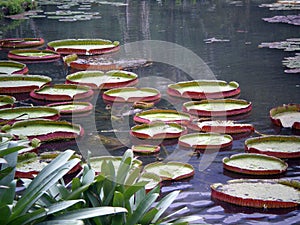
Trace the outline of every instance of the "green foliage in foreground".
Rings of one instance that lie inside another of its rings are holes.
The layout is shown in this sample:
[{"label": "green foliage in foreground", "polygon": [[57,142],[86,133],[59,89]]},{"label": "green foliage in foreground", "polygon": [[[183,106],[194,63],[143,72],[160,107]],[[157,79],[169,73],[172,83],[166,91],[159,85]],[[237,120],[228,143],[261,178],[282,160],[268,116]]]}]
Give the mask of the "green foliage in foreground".
[{"label": "green foliage in foreground", "polygon": [[[9,141],[0,143],[0,221],[1,225],[22,224],[90,224],[104,225],[108,224],[129,225],[142,224],[140,225],[153,224],[188,224],[188,221],[192,221],[200,218],[191,216],[179,219],[174,219],[174,214],[167,216],[162,216],[179,194],[179,191],[173,191],[157,202],[159,195],[159,187],[146,194],[145,187],[146,183],[142,181],[138,181],[141,173],[139,168],[133,167],[132,163],[134,159],[132,151],[128,150],[124,155],[121,164],[116,169],[110,161],[103,163],[101,175],[96,175],[89,165],[85,165],[82,175],[73,179],[69,188],[65,183],[63,177],[76,165],[81,161],[77,158],[71,158],[74,153],[72,150],[67,150],[59,155],[50,163],[32,180],[27,180],[26,189],[20,195],[16,190],[17,182],[14,178],[14,172],[17,161],[17,151],[28,146],[28,141]],[[178,210],[180,211],[185,210],[185,208]]]}]

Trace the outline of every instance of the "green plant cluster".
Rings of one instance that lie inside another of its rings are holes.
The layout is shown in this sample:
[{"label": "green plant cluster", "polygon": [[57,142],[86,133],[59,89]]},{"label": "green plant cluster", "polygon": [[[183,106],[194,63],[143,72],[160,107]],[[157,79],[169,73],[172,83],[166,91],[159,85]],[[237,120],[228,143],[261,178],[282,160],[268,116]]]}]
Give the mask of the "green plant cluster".
[{"label": "green plant cluster", "polygon": [[13,15],[21,13],[27,10],[33,9],[36,7],[35,2],[36,1],[28,0],[0,0],[0,5],[2,17],[4,15]]},{"label": "green plant cluster", "polygon": [[[38,145],[38,143],[24,140],[14,141],[9,141],[11,140],[0,143],[0,223],[3,225],[40,224],[80,224],[103,225],[111,224],[118,225],[133,225],[138,224],[142,225],[153,224],[187,224],[191,221],[195,220],[195,216],[173,219],[176,212],[167,216],[163,215],[170,205],[179,195],[179,191],[175,191],[170,193],[158,201],[160,191],[158,187],[147,193],[145,189],[146,181],[139,181],[140,173],[140,169],[133,166],[134,159],[132,150],[127,150],[123,156],[120,166],[116,169],[111,161],[103,162],[102,167],[101,174],[97,175],[93,169],[87,164],[83,164],[83,170],[81,175],[73,178],[69,184],[64,183],[64,178],[73,167],[82,161],[77,158],[72,158],[74,150],[67,150],[63,152],[54,159],[32,180],[23,180],[25,188],[23,192],[17,192],[17,181],[14,176],[17,159],[18,151],[31,145]],[[178,211],[180,212],[187,209],[183,208]]]}]

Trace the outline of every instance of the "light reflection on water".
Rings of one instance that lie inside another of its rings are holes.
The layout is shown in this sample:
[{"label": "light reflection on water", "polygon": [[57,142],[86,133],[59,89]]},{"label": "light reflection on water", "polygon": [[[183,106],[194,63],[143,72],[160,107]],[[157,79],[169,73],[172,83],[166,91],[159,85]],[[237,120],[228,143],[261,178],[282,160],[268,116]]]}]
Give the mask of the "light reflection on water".
[{"label": "light reflection on water", "polygon": [[[123,44],[141,40],[160,40],[176,43],[193,51],[208,65],[218,79],[229,81],[234,80],[240,84],[241,90],[241,98],[252,102],[253,108],[251,114],[241,120],[241,122],[252,123],[259,132],[267,134],[293,134],[289,129],[280,130],[271,124],[268,114],[270,109],[278,105],[289,103],[299,103],[300,95],[300,80],[298,75],[284,74],[281,61],[284,57],[294,54],[270,49],[258,49],[257,46],[262,42],[278,41],[299,36],[299,27],[283,24],[269,24],[260,19],[264,17],[270,17],[280,13],[257,7],[259,1],[244,1],[242,6],[229,5],[224,1],[133,1],[127,0],[128,6],[116,7],[108,5],[93,6],[92,11],[99,11],[102,18],[88,21],[68,22],[63,23],[53,20],[41,19],[32,19],[24,21],[13,29],[3,32],[3,38],[13,37],[38,36],[43,37],[47,42],[59,39],[72,38],[100,38],[118,40]],[[242,177],[236,174],[224,173],[222,166],[222,158],[236,153],[244,152],[243,148],[245,138],[234,141],[232,150],[220,152],[209,167],[203,171],[197,171],[194,177],[186,181],[170,183],[161,189],[164,194],[174,190],[182,190],[181,194],[170,209],[174,210],[183,205],[188,207],[191,214],[197,214],[204,218],[198,222],[205,222],[215,224],[283,224],[295,224],[300,222],[299,210],[261,210],[249,209],[211,201],[210,196],[210,184],[217,182],[223,183],[230,179]],[[190,76],[173,67],[157,62],[151,66],[132,70],[146,81],[141,86],[153,85],[153,80],[146,80],[147,76],[164,77],[174,82],[189,80]],[[49,75],[55,83],[63,83],[68,71],[60,61],[47,64],[32,64],[28,65],[31,74],[38,74]],[[109,113],[100,98],[98,98],[95,116],[98,130],[112,130]],[[289,168],[284,177],[300,180],[299,167],[299,160],[288,160]],[[156,107],[167,108],[174,106],[174,100],[164,95],[163,100]],[[171,154],[178,145],[172,144],[166,146],[158,157],[163,158]],[[202,40],[213,37],[229,39],[229,42],[207,44]],[[87,118],[78,120],[88,131],[93,122]],[[197,169],[200,159],[196,156],[190,156],[189,162]],[[165,94],[167,83],[155,83],[155,87]],[[147,162],[156,161],[156,156],[140,157]],[[125,148],[112,152],[112,154],[121,154]],[[1,51],[1,59],[6,59],[6,52]],[[124,139],[128,138],[128,132],[123,130]],[[48,6],[47,10],[55,10],[55,6]],[[8,25],[13,22],[5,20]],[[108,135],[114,132],[102,133]]]}]

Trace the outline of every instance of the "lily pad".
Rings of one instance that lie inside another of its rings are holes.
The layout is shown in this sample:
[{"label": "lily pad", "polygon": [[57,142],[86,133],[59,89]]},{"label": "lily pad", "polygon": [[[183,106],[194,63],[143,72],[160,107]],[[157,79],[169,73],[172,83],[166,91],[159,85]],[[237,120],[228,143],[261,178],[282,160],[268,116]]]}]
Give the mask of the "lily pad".
[{"label": "lily pad", "polygon": [[91,113],[94,107],[93,106],[90,102],[85,102],[72,101],[68,102],[61,102],[48,104],[47,106],[55,109],[58,110],[61,115],[73,115],[71,116],[80,115],[86,115]]},{"label": "lily pad", "polygon": [[288,166],[287,163],[277,157],[269,156],[263,154],[245,153],[240,153],[242,154],[237,154],[233,155],[229,158],[227,157],[223,158],[223,168],[234,172],[245,174],[258,175],[269,175],[280,174],[285,172]]},{"label": "lily pad", "polygon": [[236,123],[235,121],[227,120],[229,121],[221,120],[207,120],[201,121],[201,119],[198,121],[192,121],[188,124],[188,128],[189,128],[196,131],[205,132],[211,132],[222,133],[233,134],[246,133],[250,133],[254,131],[254,128],[252,124],[248,124]]},{"label": "lily pad", "polygon": [[154,154],[159,153],[160,149],[160,146],[156,145],[133,145],[131,148],[134,153],[143,154]]},{"label": "lily pad", "polygon": [[130,72],[118,70],[113,70],[105,73],[101,71],[86,71],[78,72],[71,74],[66,77],[66,83],[86,85],[92,87],[94,89],[107,89],[118,88],[127,86],[131,86],[135,85],[138,81],[137,76],[138,78],[137,74]]},{"label": "lily pad", "polygon": [[130,131],[130,134],[135,137],[143,139],[168,139],[177,138],[181,136],[182,135],[187,133],[187,128],[176,123],[169,123],[153,122],[153,123],[137,125],[132,127]]},{"label": "lily pad", "polygon": [[297,54],[293,57],[285,57],[283,61],[282,62],[283,65],[289,69],[284,70],[285,73],[300,73],[300,55],[299,53],[295,53]]},{"label": "lily pad", "polygon": [[121,88],[116,88],[105,91],[102,96],[105,101],[114,102],[135,102],[139,101],[150,102],[154,102],[160,100],[161,96],[160,92],[156,89],[152,88],[145,88],[127,87],[123,87]]},{"label": "lily pad", "polygon": [[300,39],[298,38],[289,38],[284,41],[270,42],[266,42],[262,43],[257,47],[262,48],[279,49],[286,51],[299,51],[300,49]]},{"label": "lily pad", "polygon": [[[300,15],[291,15],[283,16],[285,15],[281,15],[279,16],[274,16],[270,18],[263,18],[264,21],[272,23],[285,23],[293,25],[300,25]],[[300,8],[300,3],[299,5],[299,10]]]},{"label": "lily pad", "polygon": [[281,158],[295,158],[300,157],[300,137],[298,136],[276,135],[268,135],[266,136],[258,137],[247,139],[245,142],[245,149],[247,152],[264,154]]},{"label": "lily pad", "polygon": [[29,49],[23,49],[21,50],[13,50],[9,51],[8,56],[8,58],[15,60],[38,61],[44,61],[55,60],[60,59],[60,54],[54,51],[50,50]]},{"label": "lily pad", "polygon": [[44,44],[44,39],[42,38],[7,38],[5,39],[1,39],[0,42],[0,47],[5,48],[17,48],[34,47],[39,46]]},{"label": "lily pad", "polygon": [[47,45],[49,49],[57,52],[61,54],[70,54],[87,55],[91,55],[109,53],[114,52],[119,50],[119,42],[117,41],[111,42],[113,41],[101,39],[65,39],[63,40],[58,40],[50,42]]},{"label": "lily pad", "polygon": [[57,121],[42,119],[37,119],[33,120],[27,120],[16,122],[11,125],[7,125],[1,128],[3,131],[17,137],[25,136],[31,139],[36,138],[44,142],[49,141],[65,140],[78,138],[84,135],[84,129],[79,125],[70,123],[66,121]]},{"label": "lily pad", "polygon": [[228,83],[224,81],[218,80],[192,80],[194,81],[180,82],[174,84],[168,85],[167,93],[172,96],[185,98],[196,99],[226,98],[235,96],[239,94],[240,92],[239,84],[236,82],[232,81]]},{"label": "lily pad", "polygon": [[34,119],[41,118],[54,120],[58,120],[60,116],[58,110],[48,107],[38,106],[34,106],[36,107],[18,107],[6,109],[1,109],[0,112],[0,123],[6,122],[10,122],[11,123],[20,120]]},{"label": "lily pad", "polygon": [[211,185],[211,196],[216,199],[238,205],[250,207],[261,208],[284,208],[295,207],[299,206],[300,200],[300,192],[299,190],[300,184],[298,181],[278,180],[266,180],[244,179],[240,179],[236,180],[231,180],[227,182],[227,184],[216,183]]},{"label": "lily pad", "polygon": [[50,83],[52,80],[51,78],[47,76],[35,75],[25,75],[27,76],[21,75],[1,75],[0,78],[0,93],[8,93],[6,94],[13,93],[24,93],[32,91],[32,90],[40,88],[45,85]]},{"label": "lily pad", "polygon": [[156,187],[159,186],[162,180],[160,176],[156,174],[147,172],[143,172],[140,177],[138,181],[140,182],[143,181],[149,182],[145,185],[145,190],[148,191],[150,191]]},{"label": "lily pad", "polygon": [[286,105],[285,105],[273,108],[270,111],[270,116],[271,120],[275,125],[283,127],[298,129],[300,129],[300,104],[288,104]]},{"label": "lily pad", "polygon": [[35,99],[47,101],[66,101],[79,100],[88,99],[92,97],[93,96],[93,92],[90,87],[85,86],[81,85],[63,84],[57,84],[52,86],[46,85],[44,86],[39,89],[34,90],[30,92],[30,96]]},{"label": "lily pad", "polygon": [[25,64],[14,61],[8,60],[0,60],[0,74],[24,74],[28,73],[28,68]]},{"label": "lily pad", "polygon": [[8,108],[13,107],[14,104],[16,100],[14,97],[6,95],[0,95],[0,109],[3,108]]},{"label": "lily pad", "polygon": [[210,117],[211,116],[217,117],[220,116],[232,116],[246,113],[251,111],[252,107],[252,103],[245,100],[235,99],[210,99],[212,100],[190,101],[183,104],[183,111],[187,112],[194,115]]},{"label": "lily pad", "polygon": [[191,118],[189,114],[181,112],[175,111],[177,110],[159,109],[151,109],[149,110],[140,112],[140,113],[135,114],[134,118],[133,118],[135,122],[142,123],[148,123],[155,122],[159,121],[167,123],[176,123],[184,125],[186,125],[190,122]]},{"label": "lily pad", "polygon": [[192,165],[186,163],[176,162],[166,162],[168,163],[162,162],[154,162],[156,163],[151,163],[147,165],[144,167],[144,171],[156,174],[160,176],[162,180],[180,180],[186,178],[192,177],[194,174],[194,169]]},{"label": "lily pad", "polygon": [[183,147],[188,148],[192,148],[197,150],[214,149],[224,149],[231,148],[233,139],[230,135],[225,134],[213,133],[194,133],[190,134],[182,135],[179,139],[178,144]]}]

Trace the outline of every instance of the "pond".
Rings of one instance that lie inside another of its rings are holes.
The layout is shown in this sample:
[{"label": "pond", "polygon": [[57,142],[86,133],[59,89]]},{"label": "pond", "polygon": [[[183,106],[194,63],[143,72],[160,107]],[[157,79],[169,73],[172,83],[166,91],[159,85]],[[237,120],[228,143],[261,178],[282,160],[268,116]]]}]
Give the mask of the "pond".
[{"label": "pond", "polygon": [[[162,94],[162,100],[156,104],[156,108],[181,109],[182,101],[171,98],[166,94],[167,84],[194,79],[215,79],[238,82],[241,89],[240,98],[252,102],[252,112],[239,119],[239,121],[253,124],[256,130],[264,134],[295,134],[289,129],[281,129],[272,125],[269,116],[269,109],[284,104],[300,102],[300,78],[298,74],[285,74],[281,61],[285,57],[294,55],[294,53],[275,49],[257,48],[260,43],[286,40],[288,38],[298,38],[300,31],[299,27],[293,25],[264,22],[262,18],[283,14],[288,15],[294,12],[285,12],[271,11],[266,8],[260,8],[258,4],[274,2],[257,0],[231,1],[208,0],[150,1],[127,0],[121,4],[108,4],[107,2],[89,1],[84,4],[78,1],[69,10],[90,12],[93,16],[87,20],[81,19],[72,22],[65,18],[61,21],[53,16],[49,18],[40,11],[37,16],[24,20],[16,20],[4,19],[0,29],[2,38],[16,37],[43,37],[46,43],[54,40],[76,38],[100,38],[120,41],[124,51],[132,48],[135,57],[150,57],[154,62],[150,66],[130,69],[139,76],[139,87],[156,87]],[[188,180],[166,184],[162,189],[162,193],[167,193],[173,190],[183,190],[180,196],[170,209],[174,211],[182,206],[188,206],[188,211],[182,212],[182,215],[198,215],[202,217],[198,222],[217,224],[300,224],[299,210],[263,210],[244,208],[212,201],[210,195],[210,184],[215,183],[223,183],[234,178],[242,178],[243,176],[223,171],[222,158],[233,154],[244,152],[244,142],[246,138],[234,140],[232,149],[209,154],[192,155],[192,152],[182,151],[176,142],[162,143],[161,154],[139,158],[146,163],[158,160],[173,160],[187,162],[193,165],[196,171],[194,177]],[[75,148],[85,156],[89,150],[94,155],[120,155],[135,142],[129,136],[129,129],[134,123],[128,106],[115,106],[109,109],[99,96],[94,99],[95,110],[89,117],[77,118],[65,118],[81,125],[86,129],[86,137],[75,145],[56,147],[61,149]],[[66,75],[73,72],[59,60],[47,63],[28,63],[29,74],[49,75],[54,83],[64,83]],[[299,160],[288,160],[289,169],[282,177],[300,180]],[[55,4],[40,7],[46,12],[55,12],[59,10]],[[24,105],[33,103],[30,98],[23,98],[19,104]],[[7,51],[0,51],[0,59],[7,59]],[[110,143],[105,137],[117,138],[118,142]],[[145,48],[138,48],[140,43],[151,48],[150,52]],[[44,151],[55,147],[49,145]],[[101,135],[100,139],[95,138],[97,134]]]}]

